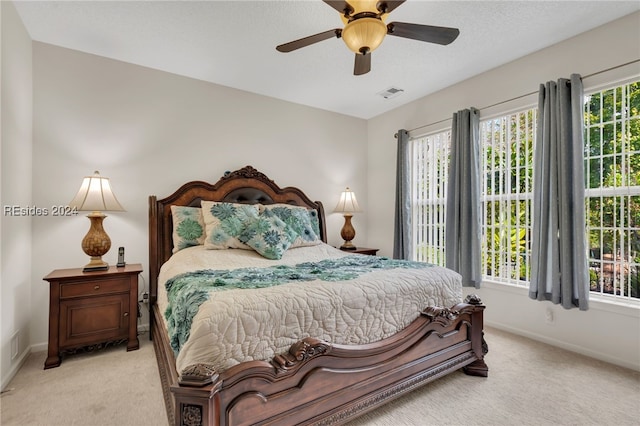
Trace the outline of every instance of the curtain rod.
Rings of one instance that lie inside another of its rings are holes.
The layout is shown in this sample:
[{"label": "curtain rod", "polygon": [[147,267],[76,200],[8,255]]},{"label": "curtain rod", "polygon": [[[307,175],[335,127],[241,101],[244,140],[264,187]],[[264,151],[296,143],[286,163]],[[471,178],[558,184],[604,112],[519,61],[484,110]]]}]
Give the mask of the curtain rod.
[{"label": "curtain rod", "polygon": [[[636,59],[626,63],[618,65],[586,75],[582,77],[583,80],[597,75],[617,69],[635,63],[640,62],[640,59]],[[538,90],[518,96],[517,96],[510,99],[498,102],[478,109],[479,111],[493,107],[516,100],[538,93]],[[445,122],[450,120],[452,118],[447,118],[427,124],[419,126],[414,128],[407,131],[410,132],[426,127]],[[397,134],[393,135],[397,138]]]}]

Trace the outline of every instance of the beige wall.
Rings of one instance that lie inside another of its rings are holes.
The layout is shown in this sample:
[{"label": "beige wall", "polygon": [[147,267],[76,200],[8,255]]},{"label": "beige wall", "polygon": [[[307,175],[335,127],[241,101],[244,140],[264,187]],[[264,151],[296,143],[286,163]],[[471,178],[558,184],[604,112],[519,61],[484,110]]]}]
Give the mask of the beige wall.
[{"label": "beige wall", "polygon": [[[281,186],[298,186],[312,198],[323,202],[327,211],[329,243],[339,244],[343,216],[331,213],[344,187],[349,186],[367,203],[366,168],[366,121],[121,62],[41,43],[34,43],[33,201],[39,206],[67,204],[76,193],[83,177],[97,170],[111,179],[113,189],[126,212],[109,213],[104,225],[112,241],[112,248],[104,260],[115,264],[118,246],[126,247],[126,262],[143,264],[148,283],[148,195],[167,196],[188,180],[217,181],[225,171],[251,165],[263,172]],[[89,228],[89,221],[82,214],[76,217],[39,217],[33,219],[33,344],[46,344],[48,289],[39,279],[53,269],[79,267],[88,261],[79,244]],[[357,217],[355,226],[365,230],[366,217]]]},{"label": "beige wall", "polygon": [[11,216],[4,213],[5,206],[19,205],[26,206],[31,204],[32,169],[31,165],[32,147],[32,74],[31,41],[12,3],[0,2],[1,32],[1,120],[2,124],[0,150],[1,173],[0,182],[0,204],[4,210],[0,214],[0,303],[1,327],[0,332],[1,386],[4,387],[20,365],[31,344],[30,329],[31,299],[31,264],[31,218]]},{"label": "beige wall", "polygon": [[[539,84],[575,73],[585,76],[636,60],[640,57],[640,13],[636,13],[487,72],[368,121],[368,171],[369,199],[367,219],[369,244],[382,249],[382,254],[392,255],[396,146],[394,134],[398,129],[420,129],[410,133],[416,136],[451,124],[447,122],[425,127],[421,126],[449,119],[455,111],[473,106],[481,109],[481,119],[525,105],[536,105],[537,95],[521,96],[537,91]],[[640,310],[592,301],[590,310],[586,312],[566,311],[553,304],[536,302],[529,299],[526,290],[512,288],[497,284],[487,284],[478,292],[487,306],[486,320],[488,324],[636,369],[640,369]],[[627,67],[585,79],[585,90],[632,75],[640,76],[640,64],[636,63]],[[551,324],[545,321],[548,311],[555,317]],[[485,108],[514,98],[519,99],[492,107]]]}]

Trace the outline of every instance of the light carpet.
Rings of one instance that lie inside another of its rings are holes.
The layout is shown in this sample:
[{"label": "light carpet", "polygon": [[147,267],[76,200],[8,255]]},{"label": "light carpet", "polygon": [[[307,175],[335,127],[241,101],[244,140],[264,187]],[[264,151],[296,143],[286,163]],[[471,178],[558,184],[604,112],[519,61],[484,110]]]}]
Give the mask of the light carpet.
[{"label": "light carpet", "polygon": [[[485,358],[490,370],[488,378],[470,377],[459,371],[435,381],[351,422],[348,426],[427,425],[637,425],[640,418],[640,373],[612,365],[489,327],[485,332],[490,352]],[[146,334],[140,337],[141,349],[127,353],[124,346],[112,347],[100,351],[67,356],[58,368],[43,370],[46,353],[33,353],[1,396],[0,423],[4,426],[22,425],[151,426],[167,424],[160,382],[152,345]]]}]

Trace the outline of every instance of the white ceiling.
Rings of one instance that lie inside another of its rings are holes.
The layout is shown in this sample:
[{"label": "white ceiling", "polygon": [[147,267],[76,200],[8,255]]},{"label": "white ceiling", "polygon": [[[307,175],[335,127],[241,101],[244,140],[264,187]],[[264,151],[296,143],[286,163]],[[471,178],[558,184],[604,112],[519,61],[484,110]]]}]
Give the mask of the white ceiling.
[{"label": "white ceiling", "polygon": [[[33,40],[77,50],[194,78],[318,108],[367,119],[493,68],[628,14],[640,9],[640,1],[441,1],[409,0],[391,13],[386,22],[398,21],[459,28],[461,34],[451,45],[445,46],[388,36],[372,55],[372,71],[362,76],[353,76],[354,55],[340,39],[330,39],[290,53],[276,52],[276,45],[342,26],[338,13],[320,0],[270,1],[15,1],[16,8]],[[386,100],[377,94],[391,87],[404,89],[402,95]]]}]

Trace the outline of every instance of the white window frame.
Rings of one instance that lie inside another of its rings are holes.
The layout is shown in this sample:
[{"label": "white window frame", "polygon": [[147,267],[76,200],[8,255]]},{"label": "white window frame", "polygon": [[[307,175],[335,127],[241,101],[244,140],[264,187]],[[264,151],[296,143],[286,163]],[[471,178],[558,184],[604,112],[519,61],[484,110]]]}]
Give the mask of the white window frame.
[{"label": "white window frame", "polygon": [[[618,235],[612,248],[612,253],[608,254],[602,253],[602,247],[598,247],[599,253],[595,253],[594,248],[589,247],[589,263],[591,289],[590,294],[593,299],[616,303],[630,303],[640,307],[640,296],[632,298],[630,292],[632,275],[630,271],[640,269],[640,263],[635,262],[631,247],[630,237],[632,232],[640,232],[640,227],[620,226],[607,227],[602,224],[602,217],[599,226],[591,227],[590,220],[590,210],[589,200],[594,198],[602,200],[608,198],[617,198],[619,216],[616,222],[625,223],[625,214],[630,214],[630,207],[625,213],[624,205],[630,206],[633,197],[640,197],[640,185],[630,185],[624,160],[620,165],[622,174],[627,177],[627,184],[618,186],[605,186],[600,175],[600,188],[590,188],[586,184],[585,196],[587,228],[585,237],[589,246],[592,232],[600,232],[600,240],[604,239],[604,233],[609,231]],[[591,159],[599,160],[601,165],[606,157],[612,157],[614,168],[617,164],[616,157],[621,156],[629,157],[629,162],[631,155],[640,155],[638,152],[629,152],[623,145],[621,154],[615,153],[618,141],[613,140],[614,150],[613,154],[588,155],[592,128],[599,129],[598,145],[602,139],[603,126],[611,125],[614,134],[620,129],[623,141],[627,136],[629,121],[640,119],[640,115],[632,116],[625,115],[624,117],[615,117],[611,120],[592,123],[586,120],[585,125],[585,180],[590,178]],[[605,92],[613,91],[614,103],[618,87],[628,87],[629,83],[640,81],[640,75],[637,78],[605,85],[585,91],[585,110],[589,99],[593,96],[598,96],[602,97]],[[622,111],[628,110],[623,97]],[[603,203],[600,202],[600,215],[603,216]],[[598,115],[603,116],[602,105],[601,101],[601,109]],[[594,290],[594,281],[596,285]]]},{"label": "white window frame", "polygon": [[[417,150],[421,149],[416,144],[440,134],[448,134],[450,147],[450,127],[440,129],[419,137],[412,138],[412,198],[413,240],[412,255],[413,259],[441,265],[445,265],[444,252],[445,230],[433,230],[426,234],[416,229],[431,224],[435,221],[443,224],[446,212],[446,182],[448,175],[448,162],[444,161],[446,172],[440,172],[443,176],[442,186],[436,196],[424,198],[420,196],[415,184],[417,176],[424,173],[425,164],[416,164]],[[640,298],[621,297],[592,291],[590,295],[592,301],[634,308],[640,308]],[[587,197],[600,196],[640,196],[640,186],[631,186],[623,188],[610,188],[586,189],[585,202],[587,202]],[[529,287],[530,271],[525,280],[495,277],[486,274],[485,266],[483,262],[483,281],[488,284],[495,284],[509,288],[523,290]],[[516,200],[532,200],[532,193],[522,194],[516,194],[514,197],[494,194],[485,194],[483,189],[482,199],[483,206],[483,253],[486,248],[485,241],[487,233],[487,226],[484,222],[486,215],[486,201],[503,201],[508,198]],[[531,109],[538,110],[530,96],[529,99],[514,108],[510,108],[508,112],[500,112],[494,107],[487,108],[488,118],[482,118],[481,123]],[[623,84],[640,80],[640,75],[598,85],[597,87],[585,88],[585,97],[597,92],[614,88]],[[430,243],[423,236],[428,235],[429,240],[440,244],[434,244],[433,251],[438,254],[434,256],[421,256],[418,249],[422,245]],[[437,214],[429,214],[429,219],[425,222],[423,214],[425,207],[437,205],[443,206]],[[530,254],[531,242],[527,240],[527,260],[530,264]],[[481,174],[486,172],[484,163],[481,169]],[[512,230],[507,226],[507,233]],[[585,122],[585,132],[588,127]],[[431,171],[432,179],[435,173]],[[531,217],[532,211],[527,214]],[[482,187],[484,189],[484,176]],[[589,170],[585,170],[586,176]],[[535,134],[533,140],[535,145]],[[507,276],[509,271],[507,267]]]},{"label": "white window frame", "polygon": [[[481,261],[483,281],[490,281],[522,287],[528,287],[530,279],[531,231],[533,179],[531,173],[533,166],[533,153],[535,142],[537,108],[527,107],[493,118],[480,120],[480,168],[482,215],[482,257]],[[487,161],[489,147],[493,153],[498,147],[497,156],[505,161]],[[512,142],[521,143],[531,139],[531,147],[526,146],[522,149],[513,149]],[[511,179],[512,171],[516,174],[518,184],[524,179],[525,191],[520,190],[520,185],[514,185]],[[514,133],[512,129],[513,121],[524,119],[525,125],[524,131],[516,124]],[[525,167],[519,166],[523,157],[530,158],[531,163],[525,163]],[[490,176],[500,176],[496,191],[496,181],[490,180]],[[512,221],[511,209],[515,210],[516,222]],[[495,216],[495,207],[498,207],[498,217]],[[509,214],[507,221],[504,216],[505,212]]]},{"label": "white window frame", "polygon": [[[412,238],[413,244],[412,251],[412,260],[445,266],[445,234],[446,202],[451,131],[447,129],[411,139],[411,174]],[[443,165],[441,169],[431,166],[439,163]]]}]

